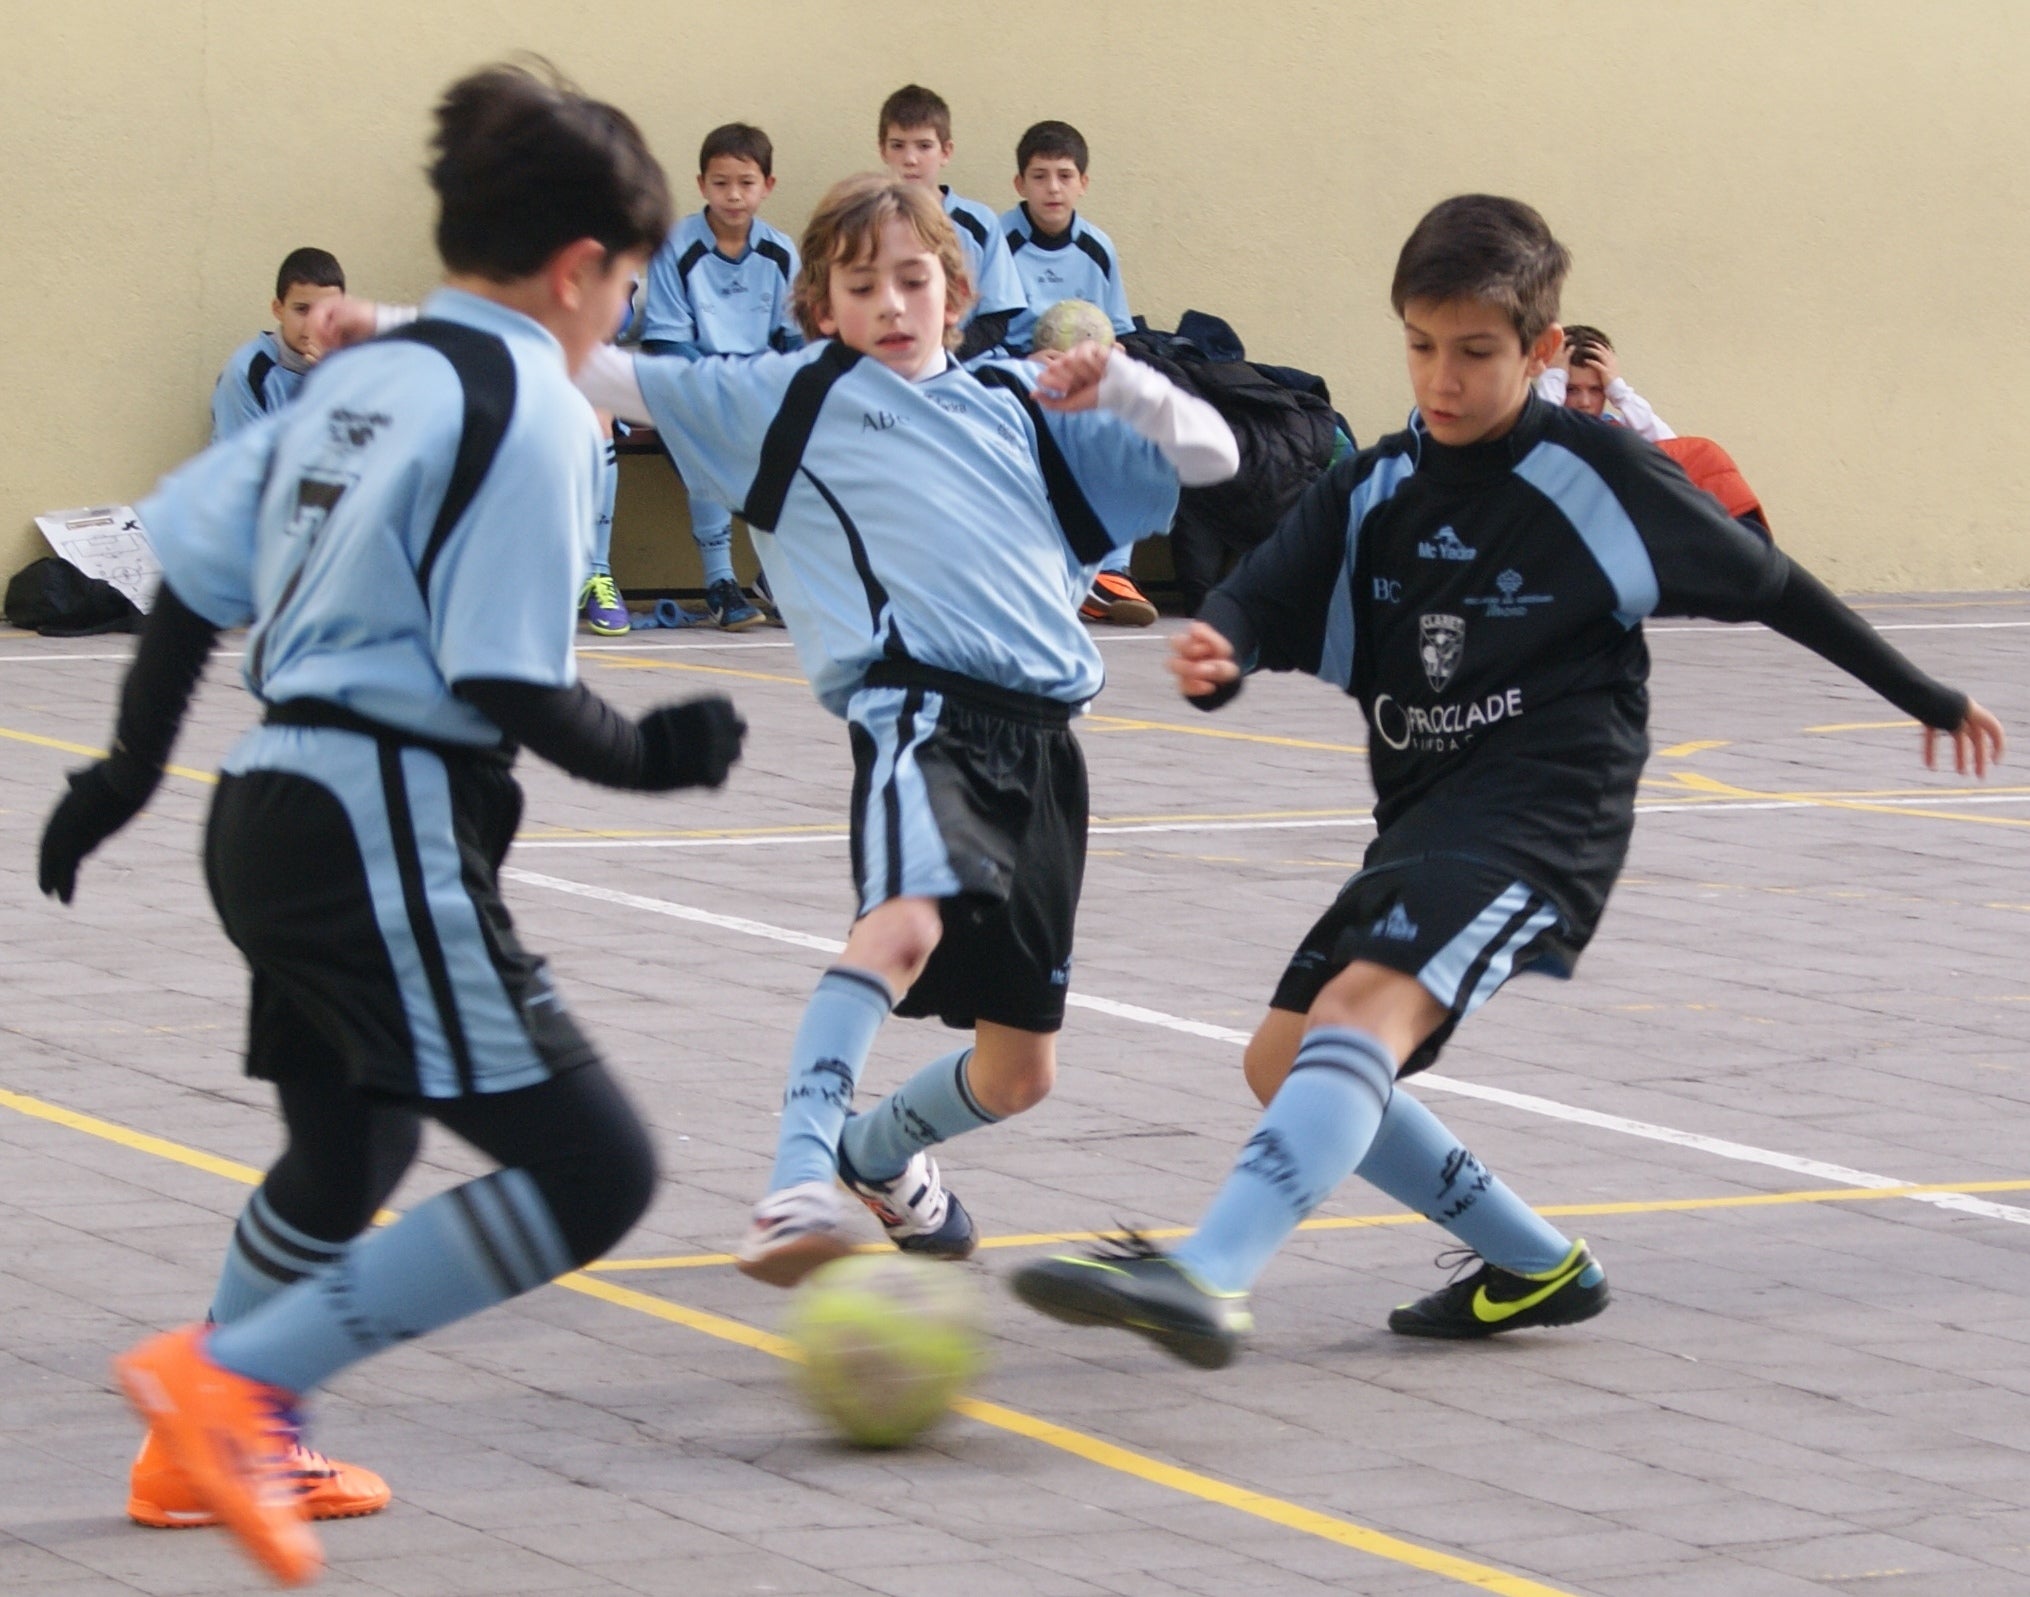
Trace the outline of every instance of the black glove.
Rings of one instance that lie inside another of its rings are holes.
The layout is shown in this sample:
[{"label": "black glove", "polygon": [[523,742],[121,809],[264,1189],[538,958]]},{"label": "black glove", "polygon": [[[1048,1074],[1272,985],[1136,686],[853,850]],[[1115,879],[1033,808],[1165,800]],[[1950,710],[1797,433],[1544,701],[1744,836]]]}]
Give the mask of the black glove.
[{"label": "black glove", "polygon": [[67,904],[72,901],[79,866],[97,847],[128,823],[146,803],[146,792],[136,799],[115,786],[107,773],[108,761],[102,761],[68,774],[69,790],[59,801],[46,824],[41,841],[38,878],[41,891]]},{"label": "black glove", "polygon": [[728,698],[714,695],[654,708],[636,723],[643,743],[643,788],[652,792],[694,786],[719,787],[740,755],[746,725]]}]

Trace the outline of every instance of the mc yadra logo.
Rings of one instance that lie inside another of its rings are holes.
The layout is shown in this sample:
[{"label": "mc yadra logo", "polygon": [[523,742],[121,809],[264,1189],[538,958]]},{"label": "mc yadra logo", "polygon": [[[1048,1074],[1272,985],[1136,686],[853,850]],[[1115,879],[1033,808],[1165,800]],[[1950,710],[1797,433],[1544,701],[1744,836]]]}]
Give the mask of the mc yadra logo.
[{"label": "mc yadra logo", "polygon": [[1421,559],[1433,559],[1456,562],[1469,562],[1477,557],[1477,549],[1464,545],[1453,528],[1446,524],[1431,539],[1418,542],[1416,551]]}]

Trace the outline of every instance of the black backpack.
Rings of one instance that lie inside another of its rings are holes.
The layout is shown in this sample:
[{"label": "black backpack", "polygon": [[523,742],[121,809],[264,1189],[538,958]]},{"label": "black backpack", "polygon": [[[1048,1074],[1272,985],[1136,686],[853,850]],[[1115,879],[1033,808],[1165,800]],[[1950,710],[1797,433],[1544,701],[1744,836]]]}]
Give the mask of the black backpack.
[{"label": "black backpack", "polygon": [[9,580],[4,599],[4,617],[10,625],[51,637],[74,637],[116,632],[139,632],[143,616],[131,599],[109,582],[88,576],[68,560],[53,556],[34,561]]},{"label": "black backpack", "polygon": [[[1173,565],[1189,613],[1239,555],[1266,539],[1287,510],[1351,439],[1334,410],[1323,379],[1296,369],[1252,363],[1232,354],[1239,341],[1209,343],[1204,339],[1140,329],[1121,338],[1121,347],[1213,406],[1231,426],[1241,454],[1237,475],[1225,483],[1183,489],[1171,534]],[[1186,319],[1225,330],[1224,324],[1188,311]]]}]

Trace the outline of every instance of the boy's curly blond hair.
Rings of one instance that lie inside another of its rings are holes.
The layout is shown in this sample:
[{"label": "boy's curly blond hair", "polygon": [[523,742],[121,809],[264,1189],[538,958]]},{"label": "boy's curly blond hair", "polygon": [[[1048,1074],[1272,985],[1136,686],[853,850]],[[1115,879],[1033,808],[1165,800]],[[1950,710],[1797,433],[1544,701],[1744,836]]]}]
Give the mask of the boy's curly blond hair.
[{"label": "boy's curly blond hair", "polygon": [[[801,267],[793,289],[793,308],[806,339],[822,338],[817,321],[828,312],[831,268],[870,260],[878,251],[880,231],[892,220],[906,221],[925,248],[937,255],[946,279],[946,304],[964,311],[976,297],[969,270],[954,228],[936,198],[922,186],[898,181],[885,172],[861,174],[838,182],[824,195],[806,227],[801,243]],[[958,346],[960,330],[950,326],[944,337],[948,347]]]}]

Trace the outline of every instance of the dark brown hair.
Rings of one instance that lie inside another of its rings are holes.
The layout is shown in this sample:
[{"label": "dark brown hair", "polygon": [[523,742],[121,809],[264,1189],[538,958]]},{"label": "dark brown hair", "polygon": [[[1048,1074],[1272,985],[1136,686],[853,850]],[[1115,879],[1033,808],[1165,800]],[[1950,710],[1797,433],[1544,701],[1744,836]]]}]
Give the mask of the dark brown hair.
[{"label": "dark brown hair", "polygon": [[315,247],[298,247],[285,257],[277,271],[275,299],[286,299],[289,287],[299,283],[317,287],[334,287],[342,291],[346,288],[346,279],[341,264],[331,252]]},{"label": "dark brown hair", "polygon": [[1539,212],[1518,200],[1471,193],[1449,199],[1427,211],[1401,249],[1391,289],[1391,302],[1399,317],[1413,299],[1441,303],[1469,298],[1499,308],[1510,318],[1525,350],[1558,318],[1561,286],[1572,264],[1568,250],[1555,239]]},{"label": "dark brown hair", "polygon": [[[793,289],[793,307],[807,339],[823,337],[817,322],[830,308],[830,274],[834,265],[850,265],[870,258],[878,251],[880,230],[891,220],[906,220],[922,244],[938,257],[946,279],[946,306],[964,310],[976,296],[959,238],[935,195],[921,185],[902,182],[884,172],[861,174],[838,182],[823,196],[808,223],[801,242],[801,267]],[[955,327],[946,329],[946,345],[955,347],[961,335]]]},{"label": "dark brown hair", "polygon": [[428,177],[441,202],[435,241],[446,268],[503,283],[534,274],[560,249],[582,238],[594,238],[612,254],[659,245],[671,225],[671,201],[665,176],[634,122],[621,110],[583,95],[547,63],[536,59],[530,65],[500,64],[480,69],[450,86],[438,107]]},{"label": "dark brown hair", "polygon": [[703,175],[713,158],[730,157],[750,161],[757,165],[765,179],[772,176],[772,143],[763,130],[750,124],[735,122],[717,127],[707,134],[701,145],[698,164],[699,174]]},{"label": "dark brown hair", "polygon": [[1025,173],[1030,162],[1038,157],[1071,159],[1081,176],[1086,173],[1090,153],[1085,139],[1075,127],[1065,121],[1047,120],[1033,125],[1025,131],[1018,143],[1016,155],[1016,175]]},{"label": "dark brown hair", "polygon": [[876,141],[884,145],[891,129],[906,130],[928,126],[936,133],[941,144],[952,142],[952,121],[949,107],[943,98],[930,89],[911,83],[897,90],[882,103]]}]

